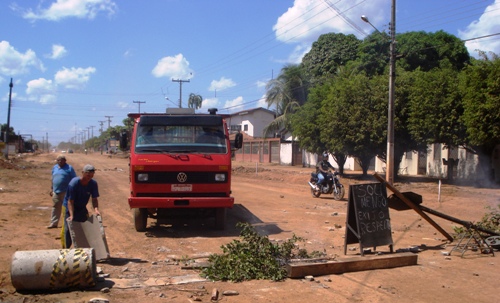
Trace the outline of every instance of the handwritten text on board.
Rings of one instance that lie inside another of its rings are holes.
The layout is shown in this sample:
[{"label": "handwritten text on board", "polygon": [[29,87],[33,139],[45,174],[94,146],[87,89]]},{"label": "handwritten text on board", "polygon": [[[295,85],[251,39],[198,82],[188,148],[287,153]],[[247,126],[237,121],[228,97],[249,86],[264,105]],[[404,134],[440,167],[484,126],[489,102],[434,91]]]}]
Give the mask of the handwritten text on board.
[{"label": "handwritten text on board", "polygon": [[355,200],[358,201],[358,205],[357,214],[361,236],[392,229],[391,228],[390,221],[387,210],[387,200],[381,189],[381,187],[368,184],[366,186],[357,188],[355,192]]}]

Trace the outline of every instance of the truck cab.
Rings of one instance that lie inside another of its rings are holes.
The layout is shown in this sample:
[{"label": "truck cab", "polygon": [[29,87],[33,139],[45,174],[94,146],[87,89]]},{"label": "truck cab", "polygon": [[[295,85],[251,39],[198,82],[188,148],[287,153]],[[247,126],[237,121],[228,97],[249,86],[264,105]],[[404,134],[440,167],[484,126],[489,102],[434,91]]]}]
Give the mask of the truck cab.
[{"label": "truck cab", "polygon": [[134,128],[131,134],[130,149],[130,195],[128,199],[129,206],[133,211],[134,224],[137,231],[146,231],[148,218],[156,218],[159,224],[168,223],[169,219],[197,215],[214,216],[216,229],[224,229],[226,220],[226,210],[234,206],[234,199],[231,195],[231,153],[242,146],[242,133],[237,133],[233,142],[229,138],[228,128],[224,117],[216,114],[216,109],[209,110],[209,114],[195,114],[193,109],[173,109],[161,114],[129,114],[134,120]]}]

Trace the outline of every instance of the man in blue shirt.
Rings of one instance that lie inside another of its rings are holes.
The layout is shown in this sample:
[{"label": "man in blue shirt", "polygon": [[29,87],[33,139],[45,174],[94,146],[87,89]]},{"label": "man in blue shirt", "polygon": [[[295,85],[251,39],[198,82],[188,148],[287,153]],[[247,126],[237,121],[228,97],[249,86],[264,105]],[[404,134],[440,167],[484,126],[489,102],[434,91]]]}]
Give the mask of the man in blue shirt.
[{"label": "man in blue shirt", "polygon": [[328,153],[324,152],[322,156],[322,161],[318,162],[316,167],[317,171],[318,181],[316,186],[318,190],[322,187],[325,177],[328,173],[330,169],[335,170],[333,166],[329,163],[328,158]]},{"label": "man in blue shirt", "polygon": [[69,183],[76,175],[75,171],[71,165],[67,164],[65,155],[59,155],[56,159],[57,164],[52,168],[52,183],[51,187],[50,194],[53,203],[50,223],[46,228],[57,228],[58,224],[61,214],[62,203],[64,199],[67,189]]},{"label": "man in blue shirt", "polygon": [[62,248],[71,248],[72,242],[68,226],[68,221],[84,222],[88,219],[89,215],[87,208],[88,201],[92,197],[92,209],[96,215],[100,215],[98,208],[98,199],[99,195],[97,182],[93,179],[95,171],[94,165],[86,164],[83,169],[81,177],[76,177],[71,180],[68,186],[68,190],[63,203],[63,210],[65,214],[65,219],[61,234]]}]

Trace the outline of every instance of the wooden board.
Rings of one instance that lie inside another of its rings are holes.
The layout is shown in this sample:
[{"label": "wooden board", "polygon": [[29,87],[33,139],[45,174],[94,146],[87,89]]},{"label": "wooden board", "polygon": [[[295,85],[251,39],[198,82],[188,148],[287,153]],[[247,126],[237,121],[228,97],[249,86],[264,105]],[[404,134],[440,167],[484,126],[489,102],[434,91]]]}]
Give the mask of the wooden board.
[{"label": "wooden board", "polygon": [[341,259],[337,261],[331,261],[319,263],[294,263],[286,265],[289,278],[302,278],[309,275],[318,276],[333,274],[340,274],[348,272],[352,272],[368,270],[383,269],[406,266],[417,265],[418,255],[413,253],[406,252],[404,253],[399,253],[376,256],[362,256]]}]

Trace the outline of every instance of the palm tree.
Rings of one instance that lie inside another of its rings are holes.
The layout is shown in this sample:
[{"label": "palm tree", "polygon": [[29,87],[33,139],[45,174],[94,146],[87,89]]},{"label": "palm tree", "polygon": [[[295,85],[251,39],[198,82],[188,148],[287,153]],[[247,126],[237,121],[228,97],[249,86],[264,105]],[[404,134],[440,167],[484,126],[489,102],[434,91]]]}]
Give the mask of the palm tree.
[{"label": "palm tree", "polygon": [[307,99],[307,93],[308,85],[301,67],[298,65],[286,65],[281,71],[277,78],[269,81],[266,86],[266,101],[268,104],[268,108],[274,105],[276,109],[277,118],[267,126],[265,127],[264,132],[265,136],[275,133],[281,130],[290,128],[289,115],[294,113],[296,109],[305,103]]},{"label": "palm tree", "polygon": [[197,109],[201,108],[203,99],[201,95],[193,94],[195,93],[190,93],[188,101],[188,107],[191,108]]}]

